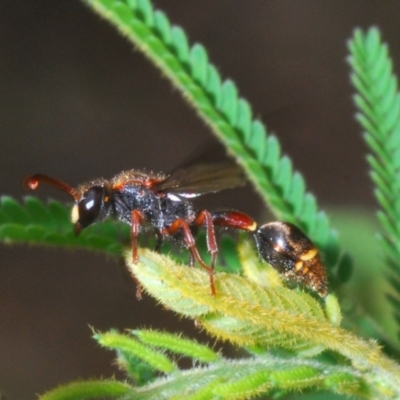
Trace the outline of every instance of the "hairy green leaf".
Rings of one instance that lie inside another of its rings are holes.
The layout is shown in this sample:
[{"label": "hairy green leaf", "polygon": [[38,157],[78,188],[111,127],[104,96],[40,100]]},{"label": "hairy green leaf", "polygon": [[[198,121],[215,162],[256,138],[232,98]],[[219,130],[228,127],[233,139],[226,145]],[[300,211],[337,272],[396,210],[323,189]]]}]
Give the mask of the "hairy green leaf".
[{"label": "hairy green leaf", "polygon": [[167,373],[173,372],[176,368],[173,362],[170,361],[167,356],[157,351],[149,349],[149,347],[144,345],[134,338],[123,335],[114,331],[103,333],[96,333],[95,338],[99,344],[110,349],[118,350],[129,356],[137,357],[150,365],[154,369]]},{"label": "hairy green leaf", "polygon": [[[248,357],[240,360],[230,359],[215,356],[211,349],[207,349],[212,358],[203,361],[206,365],[194,367],[189,370],[177,369],[171,374],[158,378],[149,383],[139,386],[129,386],[125,383],[120,387],[112,388],[112,381],[89,381],[87,385],[80,382],[62,386],[44,395],[44,399],[99,398],[108,388],[111,398],[120,391],[122,399],[173,399],[184,396],[185,399],[250,399],[262,393],[275,393],[279,391],[299,391],[307,389],[327,390],[348,395],[359,395],[364,397],[368,391],[368,382],[371,378],[366,379],[359,376],[355,370],[346,366],[333,366],[328,363],[296,358],[289,356],[278,357],[267,354]],[[171,350],[171,342],[177,343],[180,338],[154,331],[135,331],[142,341],[148,344],[156,344],[162,351]],[[113,346],[118,354],[118,363],[121,369],[129,367],[126,363],[120,363],[120,354],[125,352],[127,347],[126,343],[132,340],[131,335],[122,335],[113,331],[100,334],[100,341],[111,335]],[[182,343],[183,347],[195,349],[194,353],[204,354],[205,346],[200,346],[192,341],[185,339]],[[384,391],[378,390],[370,393],[379,397]],[[151,354],[155,351],[150,347],[146,347]]]},{"label": "hairy green leaf", "polygon": [[90,381],[76,382],[61,386],[48,392],[40,397],[43,400],[74,400],[78,399],[83,400],[89,399],[112,398],[120,398],[128,394],[131,390],[129,385],[113,380],[88,380]]},{"label": "hairy green leaf", "polygon": [[219,358],[218,354],[216,353],[206,345],[202,345],[193,340],[183,338],[169,333],[150,330],[136,330],[132,333],[139,338],[145,344],[165,349],[172,352],[183,355],[202,362],[212,362],[218,360]]}]

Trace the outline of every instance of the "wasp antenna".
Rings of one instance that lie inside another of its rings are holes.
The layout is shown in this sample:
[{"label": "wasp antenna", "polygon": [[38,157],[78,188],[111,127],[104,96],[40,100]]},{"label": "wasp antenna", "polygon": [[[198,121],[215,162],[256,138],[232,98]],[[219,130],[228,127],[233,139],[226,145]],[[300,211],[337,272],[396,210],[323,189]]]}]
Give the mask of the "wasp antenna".
[{"label": "wasp antenna", "polygon": [[41,174],[33,174],[35,175],[28,176],[24,179],[23,184],[24,188],[30,190],[34,190],[38,187],[39,183],[45,183],[49,185],[59,189],[67,193],[76,200],[79,200],[79,196],[76,190],[67,184],[54,178]]}]

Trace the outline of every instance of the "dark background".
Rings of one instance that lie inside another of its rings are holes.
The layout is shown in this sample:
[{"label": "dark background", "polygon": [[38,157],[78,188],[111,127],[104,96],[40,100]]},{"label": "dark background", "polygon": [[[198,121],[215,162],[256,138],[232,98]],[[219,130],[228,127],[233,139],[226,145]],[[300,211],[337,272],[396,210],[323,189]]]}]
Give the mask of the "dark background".
[{"label": "dark background", "polygon": [[[169,171],[215,141],[209,131],[171,86],[150,63],[110,26],[77,0],[2,0],[0,6],[0,163],[2,193],[22,198],[21,178],[27,174],[39,172],[50,174],[73,185],[98,176],[110,177],[123,169],[140,168]],[[310,190],[318,196],[323,207],[345,205],[374,206],[364,158],[365,151],[359,128],[354,121],[348,73],[346,43],[354,28],[375,25],[382,29],[385,41],[390,43],[395,65],[400,66],[399,34],[400,4],[397,0],[349,1],[186,0],[182,1],[156,1],[173,22],[184,27],[193,42],[201,42],[208,48],[211,60],[225,77],[230,77],[239,85],[242,95],[253,104],[254,111],[281,140],[285,153],[292,156],[297,167],[306,176]],[[134,286],[118,264],[99,255],[55,249],[2,246],[0,250],[0,389],[11,399],[31,399],[58,384],[81,378],[109,376],[116,370],[111,367],[112,354],[98,348],[91,338],[90,325],[98,329],[152,327],[194,331],[191,322],[178,320],[172,314],[159,309],[149,297],[138,303],[134,295]],[[236,207],[258,217],[262,214],[261,204],[252,189],[229,192],[228,198],[217,195],[204,199],[203,205]],[[50,196],[67,201],[64,195],[43,187],[38,196],[44,199]]]}]

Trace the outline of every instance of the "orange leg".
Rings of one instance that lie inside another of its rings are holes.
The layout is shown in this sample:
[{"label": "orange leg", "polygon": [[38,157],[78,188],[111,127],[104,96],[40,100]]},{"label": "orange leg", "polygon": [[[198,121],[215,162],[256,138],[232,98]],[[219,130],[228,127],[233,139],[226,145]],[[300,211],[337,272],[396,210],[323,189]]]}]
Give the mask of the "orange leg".
[{"label": "orange leg", "polygon": [[200,226],[205,225],[206,229],[206,233],[207,245],[208,250],[211,254],[211,264],[210,266],[212,270],[214,270],[218,249],[215,233],[213,219],[211,213],[205,210],[199,212],[194,221],[194,225]]},{"label": "orange leg", "polygon": [[131,228],[132,248],[132,253],[133,261],[134,263],[138,263],[138,237],[140,229],[140,226],[143,221],[143,216],[141,212],[137,210],[133,210],[132,213],[132,224]]},{"label": "orange leg", "polygon": [[[143,216],[141,212],[137,210],[133,210],[132,213],[131,240],[132,238],[132,259],[135,264],[139,262],[138,255],[138,237],[140,230],[140,226],[143,221]],[[136,298],[140,301],[142,298],[142,289],[141,285],[138,280],[134,277],[136,284]]]},{"label": "orange leg", "polygon": [[193,235],[187,222],[183,219],[179,218],[172,223],[170,227],[165,229],[165,233],[172,235],[176,233],[180,230],[182,231],[185,242],[191,254],[192,259],[196,260],[209,274],[210,278],[211,294],[215,295],[216,293],[214,281],[214,268],[206,265],[202,259],[197,249]]},{"label": "orange leg", "polygon": [[212,224],[218,226],[222,226],[227,227],[233,229],[237,229],[251,232],[255,232],[257,228],[257,223],[250,217],[248,215],[238,211],[219,211],[211,213],[212,220]]}]

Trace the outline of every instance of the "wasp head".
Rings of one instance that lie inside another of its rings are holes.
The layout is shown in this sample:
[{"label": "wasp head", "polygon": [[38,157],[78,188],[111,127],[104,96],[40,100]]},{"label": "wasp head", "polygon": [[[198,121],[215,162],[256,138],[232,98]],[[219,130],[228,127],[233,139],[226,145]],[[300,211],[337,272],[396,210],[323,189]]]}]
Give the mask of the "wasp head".
[{"label": "wasp head", "polygon": [[104,186],[92,186],[83,192],[81,196],[75,203],[71,211],[71,220],[74,225],[75,233],[79,234],[82,229],[96,222],[104,220],[106,216],[105,213],[105,201],[108,197]]},{"label": "wasp head", "polygon": [[35,190],[41,182],[57,188],[67,193],[74,199],[75,203],[71,212],[71,220],[74,225],[74,229],[76,234],[80,233],[82,229],[96,222],[103,221],[108,215],[108,207],[110,196],[109,184],[105,181],[100,181],[89,184],[83,185],[77,189],[75,189],[63,182],[45,175],[39,174],[35,174],[24,179],[24,187],[31,190]]}]

